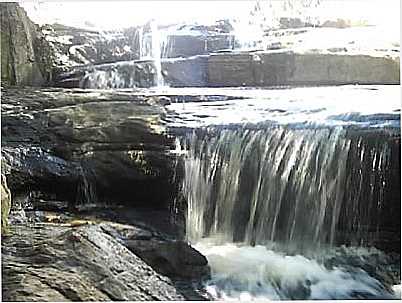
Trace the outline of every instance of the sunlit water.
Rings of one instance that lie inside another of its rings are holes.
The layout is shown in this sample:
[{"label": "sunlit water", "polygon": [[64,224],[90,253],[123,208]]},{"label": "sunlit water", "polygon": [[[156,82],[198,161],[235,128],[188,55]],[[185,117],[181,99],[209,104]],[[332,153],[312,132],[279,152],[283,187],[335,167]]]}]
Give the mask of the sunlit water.
[{"label": "sunlit water", "polygon": [[[169,125],[180,127],[196,127],[215,125],[272,123],[282,125],[338,126],[383,127],[400,127],[400,87],[396,85],[383,86],[379,85],[364,86],[360,85],[346,85],[331,87],[305,87],[293,88],[289,87],[266,89],[245,88],[243,89],[223,88],[216,89],[212,88],[198,89],[190,88],[163,90],[155,91],[160,94],[221,95],[230,97],[223,101],[217,100],[209,102],[199,98],[199,102],[184,103],[180,101],[171,104],[168,109],[178,113],[177,118]],[[247,98],[241,100],[237,97]]]},{"label": "sunlit water", "polygon": [[[396,187],[391,171],[398,167],[399,129],[399,87],[363,87],[346,86],[334,87],[243,91],[240,95],[251,98],[211,102],[173,103],[169,108],[180,114],[175,118],[176,126],[191,128],[177,143],[177,148],[185,158],[183,190],[188,205],[187,220],[187,237],[208,258],[212,271],[212,276],[205,286],[208,293],[215,299],[274,299],[390,299],[399,297],[400,257],[391,256],[372,248],[373,239],[377,239],[390,209],[397,202],[390,200]],[[190,131],[196,124],[206,126]],[[346,242],[350,248],[341,247]]]}]

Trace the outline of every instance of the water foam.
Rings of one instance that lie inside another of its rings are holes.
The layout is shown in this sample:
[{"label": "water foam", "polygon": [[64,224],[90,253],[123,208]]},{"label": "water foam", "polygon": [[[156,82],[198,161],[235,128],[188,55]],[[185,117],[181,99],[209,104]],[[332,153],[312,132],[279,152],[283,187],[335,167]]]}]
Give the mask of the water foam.
[{"label": "water foam", "polygon": [[[398,298],[398,293],[387,289],[377,280],[360,268],[347,268],[340,265],[329,268],[318,262],[317,260],[300,255],[289,255],[268,249],[264,246],[241,246],[233,244],[216,244],[214,239],[204,239],[194,246],[207,257],[212,270],[212,279],[207,282],[206,290],[214,299],[227,300],[260,300],[264,299],[281,300],[287,299],[302,300],[349,299],[353,298],[358,299],[389,299]],[[350,254],[356,253],[351,250]]]}]

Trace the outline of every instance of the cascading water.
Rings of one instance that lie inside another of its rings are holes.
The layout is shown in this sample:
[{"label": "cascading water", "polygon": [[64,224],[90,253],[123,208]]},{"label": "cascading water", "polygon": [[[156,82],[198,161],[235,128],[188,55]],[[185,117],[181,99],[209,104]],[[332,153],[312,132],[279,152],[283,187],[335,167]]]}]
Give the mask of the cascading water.
[{"label": "cascading water", "polygon": [[155,86],[164,86],[164,81],[162,73],[161,56],[162,58],[161,45],[161,35],[159,30],[157,21],[154,19],[149,22],[150,31],[148,36],[144,35],[143,29],[141,29],[140,40],[140,60],[153,60],[155,68]]},{"label": "cascading water", "polygon": [[84,74],[80,81],[79,86],[83,88],[102,89],[131,88],[138,87],[147,87],[152,86],[157,87],[161,87],[165,85],[162,70],[162,65],[161,60],[163,56],[162,48],[167,44],[166,40],[167,36],[162,34],[158,27],[156,20],[151,20],[148,24],[139,28],[134,43],[131,47],[134,49],[138,46],[139,54],[139,60],[122,61],[118,62],[97,65],[91,68],[84,69],[80,72]]},{"label": "cascading water", "polygon": [[[371,256],[386,255],[374,249],[364,248],[355,249],[336,246],[343,243],[356,244],[369,243],[370,235],[378,231],[389,183],[391,148],[386,140],[367,140],[362,137],[348,135],[348,130],[342,127],[324,128],[294,128],[277,126],[258,129],[253,128],[223,129],[211,128],[197,131],[184,138],[182,144],[187,150],[183,191],[188,203],[187,220],[187,234],[190,241],[208,257],[213,273],[206,290],[215,298],[226,299],[248,299],[252,298],[289,299],[392,298],[392,291],[375,277],[366,271],[366,265],[374,262]],[[356,268],[344,261],[357,255],[367,255],[367,262]],[[398,284],[396,275],[393,284]]]},{"label": "cascading water", "polygon": [[93,171],[89,169],[84,166],[80,166],[80,175],[81,177],[77,187],[76,200],[76,206],[92,206],[97,204],[98,202],[96,191],[96,183],[94,179]]}]

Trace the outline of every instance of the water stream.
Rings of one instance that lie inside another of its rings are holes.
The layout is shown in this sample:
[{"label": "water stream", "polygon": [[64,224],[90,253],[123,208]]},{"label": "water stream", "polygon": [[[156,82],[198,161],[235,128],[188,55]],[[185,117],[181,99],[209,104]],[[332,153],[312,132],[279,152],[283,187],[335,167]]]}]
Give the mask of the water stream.
[{"label": "water stream", "polygon": [[382,231],[387,229],[389,214],[392,196],[395,189],[391,175],[398,156],[398,147],[393,146],[393,138],[382,131],[370,132],[345,126],[304,126],[268,125],[251,126],[246,125],[233,127],[207,127],[190,132],[180,140],[180,148],[186,152],[183,191],[188,203],[187,218],[187,237],[208,259],[212,269],[212,279],[205,284],[208,292],[214,299],[300,299],[388,299],[397,296],[392,289],[400,284],[400,259],[388,255],[373,247],[382,236]]},{"label": "water stream", "polygon": [[149,31],[148,35],[144,35],[144,28],[141,28],[140,33],[140,60],[153,60],[155,68],[155,86],[160,87],[164,85],[164,81],[162,73],[162,67],[161,63],[162,53],[162,41],[161,33],[159,30],[157,21],[154,19],[149,22]]}]

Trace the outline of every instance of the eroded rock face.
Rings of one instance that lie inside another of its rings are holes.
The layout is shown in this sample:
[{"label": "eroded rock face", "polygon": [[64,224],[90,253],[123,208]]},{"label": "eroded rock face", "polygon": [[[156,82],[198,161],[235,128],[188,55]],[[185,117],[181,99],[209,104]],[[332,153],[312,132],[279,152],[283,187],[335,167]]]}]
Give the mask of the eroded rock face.
[{"label": "eroded rock face", "polygon": [[2,298],[6,301],[131,301],[154,300],[181,300],[186,299],[174,286],[171,280],[160,275],[110,235],[104,233],[98,225],[86,225],[75,227],[37,225],[32,227],[20,225],[13,227],[11,237],[2,240]]},{"label": "eroded rock face", "polygon": [[2,84],[17,85],[25,85],[40,86],[44,84],[49,80],[52,62],[52,55],[49,46],[46,42],[36,26],[27,16],[24,10],[16,3],[0,3],[1,13],[1,64],[2,68],[1,75]]}]

